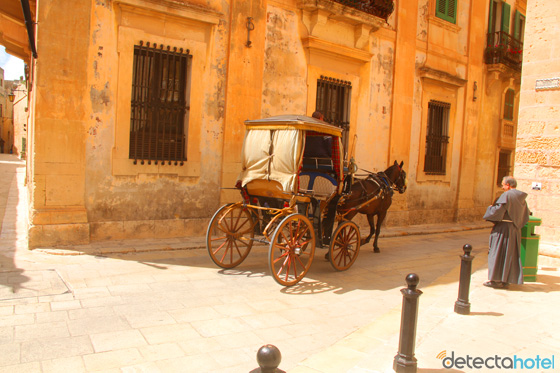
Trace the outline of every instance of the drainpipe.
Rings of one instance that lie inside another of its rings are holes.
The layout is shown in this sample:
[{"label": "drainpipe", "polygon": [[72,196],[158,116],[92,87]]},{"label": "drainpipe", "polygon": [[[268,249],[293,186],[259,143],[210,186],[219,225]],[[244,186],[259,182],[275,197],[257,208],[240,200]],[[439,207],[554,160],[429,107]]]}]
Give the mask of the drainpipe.
[{"label": "drainpipe", "polygon": [[37,58],[37,53],[35,43],[34,31],[33,27],[34,23],[32,19],[29,2],[29,0],[20,0],[21,2],[24,17],[28,36],[29,44],[32,54],[35,59]]}]

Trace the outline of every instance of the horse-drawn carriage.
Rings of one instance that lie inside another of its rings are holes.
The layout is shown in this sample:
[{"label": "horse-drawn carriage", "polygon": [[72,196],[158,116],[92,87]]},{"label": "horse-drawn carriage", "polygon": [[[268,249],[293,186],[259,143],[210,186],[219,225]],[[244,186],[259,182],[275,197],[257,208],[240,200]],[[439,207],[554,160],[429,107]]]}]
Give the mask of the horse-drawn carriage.
[{"label": "horse-drawn carriage", "polygon": [[[359,227],[350,219],[356,214],[371,206],[374,201],[384,201],[386,192],[392,194],[392,186],[399,180],[396,185],[405,188],[405,176],[401,165],[396,164],[392,166],[399,171],[392,176],[384,175],[385,181],[373,175],[353,185],[353,163],[343,164],[342,129],[317,119],[305,116],[285,115],[262,119],[245,121],[246,131],[242,153],[242,170],[236,187],[241,191],[243,201],[224,205],[213,215],[207,230],[206,243],[209,254],[216,265],[223,268],[232,268],[240,264],[246,258],[255,242],[268,244],[268,266],[275,280],[283,286],[295,285],[305,276],[313,260],[316,247],[328,247],[327,257],[334,269],[341,271],[350,268],[357,258],[361,243]],[[373,212],[370,220],[370,238],[374,231]],[[378,226],[375,243],[382,219],[378,216]]]}]

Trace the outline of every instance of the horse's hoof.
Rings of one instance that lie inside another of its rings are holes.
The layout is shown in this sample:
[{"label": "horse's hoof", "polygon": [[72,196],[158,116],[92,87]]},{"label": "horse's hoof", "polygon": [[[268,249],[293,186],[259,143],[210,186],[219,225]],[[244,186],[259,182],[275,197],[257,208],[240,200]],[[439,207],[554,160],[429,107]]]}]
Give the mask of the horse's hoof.
[{"label": "horse's hoof", "polygon": [[380,249],[378,248],[374,248],[373,252],[374,250],[374,253],[380,253]]},{"label": "horse's hoof", "polygon": [[325,260],[329,261],[330,259],[330,257],[328,251],[325,255]]}]

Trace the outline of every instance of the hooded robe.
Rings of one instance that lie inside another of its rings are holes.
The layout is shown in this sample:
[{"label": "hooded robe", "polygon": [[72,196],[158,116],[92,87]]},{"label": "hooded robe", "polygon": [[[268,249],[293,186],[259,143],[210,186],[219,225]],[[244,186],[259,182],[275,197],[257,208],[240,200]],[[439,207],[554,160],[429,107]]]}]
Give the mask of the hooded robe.
[{"label": "hooded robe", "polygon": [[516,189],[510,189],[502,194],[492,206],[489,206],[483,218],[494,223],[494,226],[490,235],[488,261],[488,279],[492,281],[519,284],[523,284],[523,271],[520,257],[521,243],[521,230],[529,220],[529,210],[526,201],[527,194]]}]

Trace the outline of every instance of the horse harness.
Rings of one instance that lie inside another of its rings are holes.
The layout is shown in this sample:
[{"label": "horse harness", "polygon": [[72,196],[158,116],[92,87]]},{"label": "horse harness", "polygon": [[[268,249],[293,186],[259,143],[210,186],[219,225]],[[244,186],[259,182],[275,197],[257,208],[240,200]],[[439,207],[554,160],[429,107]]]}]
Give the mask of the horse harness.
[{"label": "horse harness", "polygon": [[[362,186],[362,194],[358,200],[367,200],[380,198],[383,199],[387,197],[392,197],[394,192],[392,187],[392,183],[384,172],[379,172],[375,174],[371,173],[364,179],[358,179],[359,184]],[[380,188],[366,194],[367,188],[364,184],[365,180],[370,180]]]},{"label": "horse harness", "polygon": [[[344,216],[352,211],[358,210],[362,208],[375,200],[380,198],[384,199],[392,196],[394,192],[393,190],[392,183],[384,172],[378,172],[377,174],[369,172],[368,171],[369,175],[364,179],[357,179],[358,183],[361,185],[362,191],[361,195],[357,200],[359,204],[345,211],[344,212]],[[367,188],[364,182],[370,179],[374,184],[378,185],[379,188],[367,194]]]}]

